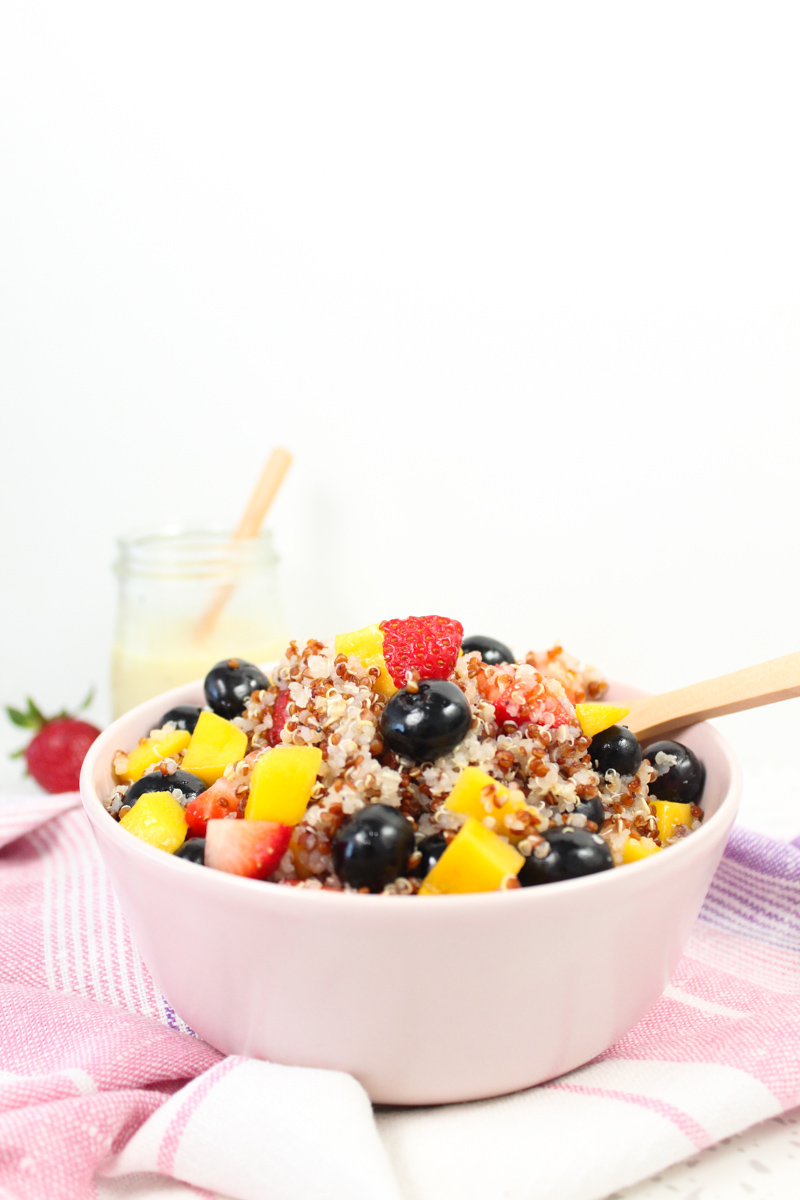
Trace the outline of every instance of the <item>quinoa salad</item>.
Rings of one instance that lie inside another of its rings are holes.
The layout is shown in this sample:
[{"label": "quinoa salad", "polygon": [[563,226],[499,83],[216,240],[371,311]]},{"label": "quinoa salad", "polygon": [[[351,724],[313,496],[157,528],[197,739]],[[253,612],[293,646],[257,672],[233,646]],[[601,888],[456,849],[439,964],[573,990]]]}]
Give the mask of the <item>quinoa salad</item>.
[{"label": "quinoa salad", "polygon": [[205,680],[205,707],[182,705],[163,714],[158,728],[144,731],[138,746],[118,749],[113,761],[117,784],[105,802],[108,813],[133,835],[197,865],[291,887],[403,895],[425,895],[513,889],[550,883],[632,864],[668,848],[700,826],[704,767],[688,747],[663,740],[642,746],[624,724],[627,708],[604,702],[607,684],[601,674],[557,646],[516,659],[505,644],[483,635],[464,639],[460,622],[438,616],[390,620],[325,641],[292,642],[270,673],[235,657],[214,665]]}]

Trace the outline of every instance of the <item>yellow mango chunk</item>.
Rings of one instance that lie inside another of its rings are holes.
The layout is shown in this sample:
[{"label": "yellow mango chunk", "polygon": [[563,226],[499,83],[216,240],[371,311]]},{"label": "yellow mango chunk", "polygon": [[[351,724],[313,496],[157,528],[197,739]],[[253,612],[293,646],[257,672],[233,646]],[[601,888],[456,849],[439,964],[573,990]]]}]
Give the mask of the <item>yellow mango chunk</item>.
[{"label": "yellow mango chunk", "polygon": [[226,766],[241,760],[247,752],[247,736],[240,728],[229,721],[211,712],[203,711],[199,717],[182,764],[182,769],[195,774],[210,786],[222,776]]},{"label": "yellow mango chunk", "polygon": [[656,817],[658,829],[658,835],[662,843],[668,840],[672,835],[676,826],[683,823],[690,828],[692,824],[691,805],[682,803],[654,800],[650,800],[649,804],[651,810]]},{"label": "yellow mango chunk", "polygon": [[141,778],[149,766],[164,759],[177,755],[189,745],[190,735],[185,730],[176,730],[158,738],[150,737],[141,740],[138,746],[127,755],[127,767],[118,773],[120,778],[128,782],[134,782]]},{"label": "yellow mango chunk", "polygon": [[[448,810],[465,814],[481,822],[488,816],[493,817],[497,823],[496,829],[507,836],[511,836],[506,830],[505,824],[506,818],[518,811],[528,808],[523,799],[513,796],[510,790],[477,767],[469,766],[462,770],[444,805]],[[494,803],[495,798],[501,802],[498,806]]]},{"label": "yellow mango chunk", "polygon": [[585,736],[592,737],[618,723],[631,712],[629,706],[617,706],[605,703],[593,702],[575,704],[575,709],[582,732]]},{"label": "yellow mango chunk", "polygon": [[661,850],[654,840],[650,838],[637,839],[629,836],[624,846],[622,853],[622,859],[623,863],[629,863],[641,860]]},{"label": "yellow mango chunk", "polygon": [[120,820],[120,825],[140,839],[157,848],[173,854],[184,842],[188,828],[182,807],[169,792],[160,791],[144,793]]},{"label": "yellow mango chunk", "polygon": [[517,874],[525,861],[522,855],[511,845],[472,817],[468,817],[464,825],[425,878],[418,894],[425,895],[494,891],[498,889],[504,877]]},{"label": "yellow mango chunk", "polygon": [[299,823],[305,813],[322,760],[322,753],[319,748],[310,746],[288,746],[282,745],[265,752],[257,759],[251,775],[249,795],[245,810],[245,819],[274,821],[287,826],[293,826]]},{"label": "yellow mango chunk", "polygon": [[350,633],[335,635],[335,650],[337,654],[355,654],[366,668],[375,666],[380,668],[381,674],[373,683],[373,689],[388,699],[398,690],[388,672],[383,654],[383,634],[378,625],[371,625]]}]

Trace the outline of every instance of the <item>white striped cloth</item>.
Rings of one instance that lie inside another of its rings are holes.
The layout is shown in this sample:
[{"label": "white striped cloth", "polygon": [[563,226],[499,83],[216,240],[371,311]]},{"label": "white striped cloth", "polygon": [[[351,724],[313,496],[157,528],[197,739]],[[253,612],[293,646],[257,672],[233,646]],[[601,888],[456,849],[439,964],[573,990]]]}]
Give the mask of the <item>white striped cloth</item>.
[{"label": "white striped cloth", "polygon": [[0,808],[0,900],[4,933],[0,963],[0,1198],[137,1200],[199,1194],[248,1200],[491,1200],[597,1200],[750,1125],[800,1103],[800,847],[739,831],[731,841],[682,962],[664,996],[636,1028],[590,1065],[538,1088],[496,1100],[430,1109],[373,1111],[360,1085],[345,1075],[222,1056],[195,1038],[155,988],[129,937],[75,796],[26,798]]}]

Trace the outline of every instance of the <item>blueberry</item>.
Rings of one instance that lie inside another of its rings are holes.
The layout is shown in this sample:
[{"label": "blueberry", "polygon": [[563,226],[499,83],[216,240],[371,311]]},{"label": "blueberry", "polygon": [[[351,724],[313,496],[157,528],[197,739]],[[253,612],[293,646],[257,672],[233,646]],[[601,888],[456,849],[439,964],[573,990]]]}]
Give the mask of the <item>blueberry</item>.
[{"label": "blueberry", "polygon": [[679,743],[668,740],[662,740],[650,744],[644,754],[655,768],[655,756],[660,752],[676,756],[677,762],[665,773],[654,778],[648,788],[650,795],[659,800],[692,804],[696,803],[702,792],[705,781],[705,766],[691,749]]},{"label": "blueberry", "polygon": [[527,887],[580,877],[613,868],[613,860],[610,849],[600,836],[586,831],[567,827],[557,827],[545,832],[544,837],[549,846],[548,854],[540,858],[533,853],[525,860],[518,877],[521,885]]},{"label": "blueberry", "polygon": [[642,749],[636,736],[626,726],[614,725],[592,737],[588,752],[592,759],[595,768],[602,777],[609,769],[613,769],[621,775],[634,775],[638,770],[642,761]]},{"label": "blueberry", "polygon": [[160,719],[158,726],[160,728],[169,722],[173,723],[177,729],[184,730],[191,734],[194,730],[201,711],[200,706],[186,705],[180,705],[168,710]]},{"label": "blueberry", "polygon": [[438,861],[447,846],[445,838],[443,833],[436,833],[427,837],[418,844],[417,849],[421,852],[422,858],[416,867],[410,869],[409,874],[423,880]]},{"label": "blueberry", "polygon": [[381,718],[381,730],[384,742],[393,752],[418,762],[431,762],[453,750],[465,737],[471,726],[472,714],[464,693],[453,682],[437,680],[424,680],[417,684],[417,691],[402,689],[389,700]]},{"label": "blueberry", "polygon": [[603,805],[599,795],[590,799],[582,800],[574,807],[573,812],[577,814],[582,814],[586,816],[587,820],[594,822],[597,826],[598,830],[602,828],[605,820],[605,813]]},{"label": "blueberry", "polygon": [[204,689],[207,702],[214,713],[229,720],[242,715],[248,699],[253,691],[269,688],[269,681],[262,671],[255,665],[242,659],[231,658],[216,664],[207,675],[204,682]]},{"label": "blueberry", "polygon": [[384,886],[406,872],[408,861],[414,847],[414,836],[411,824],[398,810],[382,804],[371,804],[362,809],[339,828],[333,840],[333,862],[335,871],[342,881],[356,888],[367,888],[372,892],[380,892]]},{"label": "blueberry", "polygon": [[175,856],[200,865],[205,865],[204,861],[206,838],[190,838],[175,852]]},{"label": "blueberry", "polygon": [[125,795],[123,802],[128,805],[132,805],[145,793],[161,791],[179,790],[188,802],[206,790],[208,785],[197,776],[185,771],[178,770],[171,774],[163,774],[158,770],[152,773],[144,775],[138,780],[132,784]]},{"label": "blueberry", "polygon": [[476,651],[480,652],[482,661],[488,665],[495,665],[503,663],[511,663],[515,662],[513,653],[506,645],[499,641],[490,637],[479,635],[475,635],[462,641],[461,648],[465,654]]}]

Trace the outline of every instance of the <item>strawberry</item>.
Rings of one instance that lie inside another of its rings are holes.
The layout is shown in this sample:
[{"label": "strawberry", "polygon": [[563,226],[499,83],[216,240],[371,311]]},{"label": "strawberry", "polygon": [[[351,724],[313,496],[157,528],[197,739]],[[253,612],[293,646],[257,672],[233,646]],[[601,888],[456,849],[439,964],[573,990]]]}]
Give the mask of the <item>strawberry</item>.
[{"label": "strawberry", "polygon": [[529,724],[551,727],[578,723],[574,710],[560,682],[544,676],[530,665],[513,666],[504,664],[496,667],[489,666],[483,669],[477,677],[476,682],[481,695],[493,705],[497,722],[501,727],[507,720],[518,726]]},{"label": "strawberry", "polygon": [[212,819],[208,823],[206,830],[205,864],[210,867],[237,875],[263,880],[273,873],[287,849],[292,833],[291,827],[269,821],[247,820]]},{"label": "strawberry", "polygon": [[206,836],[206,827],[209,820],[226,818],[232,814],[240,817],[240,802],[236,795],[235,788],[231,781],[223,776],[202,793],[192,799],[187,805],[185,811],[185,818],[189,827],[190,836],[202,837]]},{"label": "strawberry", "polygon": [[281,744],[281,731],[287,719],[287,709],[290,702],[290,694],[288,690],[279,691],[273,709],[273,724],[271,729],[268,734],[268,738],[269,744],[273,747],[277,746]]},{"label": "strawberry", "polygon": [[409,671],[418,679],[448,679],[453,673],[463,637],[463,625],[458,621],[437,616],[426,616],[392,620],[381,622],[380,629],[383,634],[383,656],[389,673],[395,685],[400,688],[405,687]]},{"label": "strawberry", "polygon": [[[29,697],[26,712],[9,707],[5,710],[15,726],[35,730],[34,736],[25,749],[17,752],[13,757],[24,754],[28,772],[47,792],[54,793],[77,791],[82,763],[89,748],[101,731],[95,726],[63,711],[52,718],[46,718]],[[91,693],[82,707],[86,707],[91,701]]]}]

